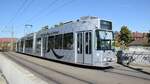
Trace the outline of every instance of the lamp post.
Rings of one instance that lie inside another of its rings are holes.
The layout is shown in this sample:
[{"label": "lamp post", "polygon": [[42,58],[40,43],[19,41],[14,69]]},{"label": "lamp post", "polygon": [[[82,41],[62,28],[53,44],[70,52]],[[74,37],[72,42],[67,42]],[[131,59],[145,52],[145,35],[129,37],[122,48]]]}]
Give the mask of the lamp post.
[{"label": "lamp post", "polygon": [[14,31],[14,29],[12,25],[11,37],[11,51],[13,51],[13,45],[14,47],[13,43]]},{"label": "lamp post", "polygon": [[24,33],[25,35],[29,33],[31,33],[26,30],[26,31],[25,33],[25,29],[28,29],[28,27],[32,28],[34,26],[30,24],[25,24],[24,27],[25,25]]}]

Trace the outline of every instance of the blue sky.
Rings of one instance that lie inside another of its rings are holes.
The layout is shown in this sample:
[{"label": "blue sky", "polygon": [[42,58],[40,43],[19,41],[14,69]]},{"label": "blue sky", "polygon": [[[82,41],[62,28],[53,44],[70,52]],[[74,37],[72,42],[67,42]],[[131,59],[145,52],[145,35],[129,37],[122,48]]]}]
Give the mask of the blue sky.
[{"label": "blue sky", "polygon": [[[48,25],[51,26],[56,24],[60,22],[71,20],[75,20],[82,16],[96,16],[102,19],[111,20],[113,23],[113,30],[115,31],[119,31],[121,26],[124,25],[128,26],[131,31],[146,32],[150,31],[150,0],[0,0],[0,37],[9,37],[11,36],[10,32],[13,26],[15,33],[14,31],[14,36],[16,37],[20,37],[24,35],[24,29],[26,33],[27,32],[34,32],[40,30],[42,26]],[[32,24],[33,26],[34,27],[30,28],[29,27],[25,29],[25,24]],[[21,8],[20,12],[17,10]],[[23,2],[25,2],[25,3],[22,7]]]}]

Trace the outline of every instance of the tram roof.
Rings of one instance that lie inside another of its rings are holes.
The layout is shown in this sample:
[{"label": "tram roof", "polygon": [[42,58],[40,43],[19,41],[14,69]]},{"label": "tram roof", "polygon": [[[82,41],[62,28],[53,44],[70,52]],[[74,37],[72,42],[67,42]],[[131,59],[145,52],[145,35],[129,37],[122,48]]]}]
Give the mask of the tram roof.
[{"label": "tram roof", "polygon": [[[72,21],[62,22],[57,25],[52,26],[54,27],[47,28],[43,28],[37,32],[35,32],[37,36],[40,36],[44,34],[51,33],[58,33],[59,31],[59,34],[64,33],[75,32],[80,31],[91,30],[96,29],[100,29],[100,19],[98,17],[92,16],[82,16],[84,17],[79,17],[81,18],[74,21]],[[35,33],[31,33],[23,37],[24,38],[32,37],[34,34]],[[107,19],[106,21],[108,21]]]}]

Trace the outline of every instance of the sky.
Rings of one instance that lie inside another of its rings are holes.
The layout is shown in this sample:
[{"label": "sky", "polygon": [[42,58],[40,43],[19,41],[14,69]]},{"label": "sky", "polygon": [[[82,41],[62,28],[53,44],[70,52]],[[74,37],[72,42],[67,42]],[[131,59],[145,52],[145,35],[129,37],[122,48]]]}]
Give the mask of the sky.
[{"label": "sky", "polygon": [[[0,37],[11,37],[11,32],[13,29],[14,33],[14,37],[18,38],[22,37],[26,33],[35,32],[41,29],[43,26],[47,25],[52,26],[61,22],[73,20],[75,20],[81,17],[82,16],[96,16],[102,19],[108,20],[112,21],[113,25],[113,31],[120,31],[121,26],[126,25],[131,31],[136,32],[134,31],[143,32],[148,32],[150,29],[150,0],[0,0]],[[28,26],[25,27],[26,24],[32,25],[32,27]]]}]

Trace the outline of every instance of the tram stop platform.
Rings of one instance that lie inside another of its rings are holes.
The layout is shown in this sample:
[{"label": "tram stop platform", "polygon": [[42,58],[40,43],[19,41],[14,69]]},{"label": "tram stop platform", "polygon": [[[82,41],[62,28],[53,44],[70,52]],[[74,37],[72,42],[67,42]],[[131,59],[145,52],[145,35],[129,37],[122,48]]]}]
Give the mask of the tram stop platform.
[{"label": "tram stop platform", "polygon": [[15,62],[13,62],[15,61],[7,57],[3,54],[0,52],[0,84],[48,84],[48,83],[39,78],[29,71]]},{"label": "tram stop platform", "polygon": [[0,71],[0,84],[7,84],[7,83],[2,73]]}]

